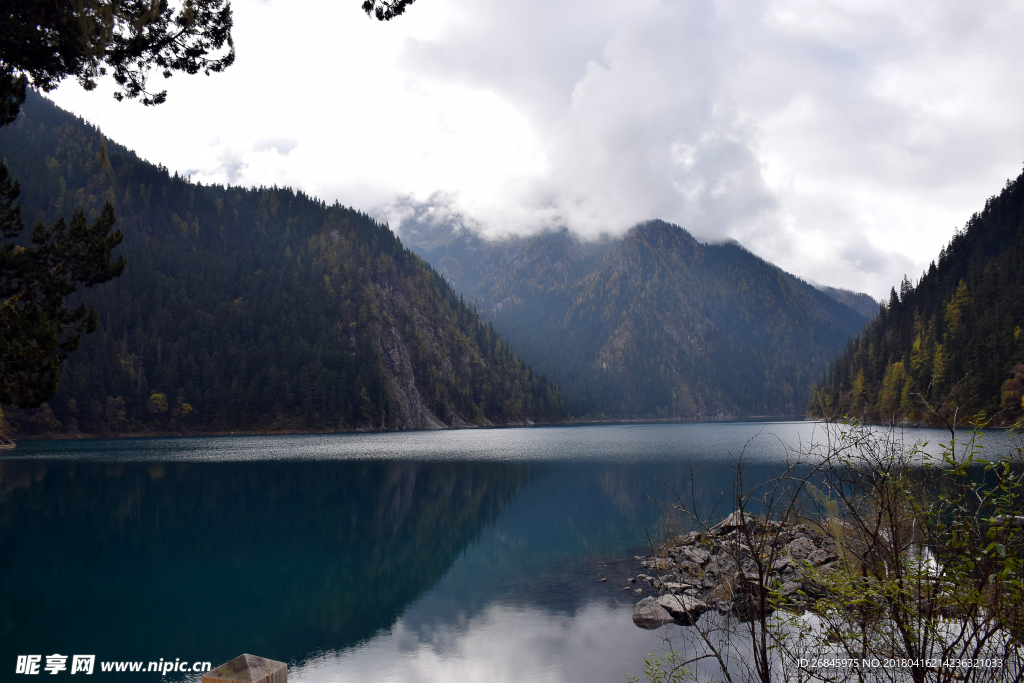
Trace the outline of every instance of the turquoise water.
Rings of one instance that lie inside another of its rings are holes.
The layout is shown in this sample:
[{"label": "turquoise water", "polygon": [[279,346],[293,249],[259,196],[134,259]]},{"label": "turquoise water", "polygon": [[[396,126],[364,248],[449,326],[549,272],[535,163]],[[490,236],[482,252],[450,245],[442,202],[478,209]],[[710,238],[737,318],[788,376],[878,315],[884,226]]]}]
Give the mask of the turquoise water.
[{"label": "turquoise water", "polygon": [[[729,495],[731,466],[742,451],[749,478],[766,477],[787,459],[787,450],[822,437],[811,423],[728,423],[477,430],[380,434],[24,442],[0,464],[0,666],[13,674],[17,655],[95,654],[97,661],[211,661],[215,666],[244,652],[288,662],[290,681],[622,681],[624,673],[639,673],[644,655],[661,647],[661,633],[638,630],[629,619],[638,596],[623,588],[641,569],[633,559],[665,527],[665,508],[649,498],[671,498],[669,487],[692,492],[705,511]],[[199,674],[97,673],[90,680],[199,680]],[[908,434],[935,443],[944,435],[919,429]]]}]

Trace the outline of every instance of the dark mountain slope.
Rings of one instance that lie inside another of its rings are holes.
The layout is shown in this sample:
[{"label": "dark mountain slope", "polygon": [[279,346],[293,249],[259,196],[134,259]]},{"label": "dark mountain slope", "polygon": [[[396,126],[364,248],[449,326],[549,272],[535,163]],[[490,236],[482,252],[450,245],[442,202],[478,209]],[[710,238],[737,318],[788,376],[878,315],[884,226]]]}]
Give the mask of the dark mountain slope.
[{"label": "dark mountain slope", "polygon": [[622,240],[584,243],[566,231],[469,246],[470,234],[456,235],[442,245],[420,241],[422,252],[468,297],[474,301],[521,356],[556,382],[574,414],[598,417],[679,417],[800,414],[813,380],[836,351],[864,326],[867,318],[734,244],[705,245],[696,241],[686,231],[658,220],[635,227]]},{"label": "dark mountain slope", "polygon": [[865,321],[855,312],[735,244],[703,245],[679,227],[655,221],[635,227],[581,282],[564,322],[578,340],[586,336],[594,341],[579,354],[646,412],[669,415],[764,415],[793,414],[805,397],[815,372]]},{"label": "dark mountain slope", "polygon": [[28,415],[8,412],[25,430],[63,427],[93,432],[168,428],[209,429],[390,429],[562,419],[567,415],[554,387],[530,371],[423,260],[405,248],[387,227],[360,213],[281,188],[242,189],[195,185],[108,142],[109,166],[103,162],[98,131],[33,94],[19,119],[0,135],[0,152],[20,181],[25,221],[50,220],[81,205],[92,216],[107,198],[116,206],[128,268],[119,280],[82,294],[100,313],[100,330],[89,338],[63,368],[59,392],[47,408]]},{"label": "dark mountain slope", "polygon": [[567,230],[546,232],[528,237],[513,237],[505,240],[487,241],[467,229],[455,230],[447,226],[405,225],[401,231],[408,244],[432,264],[455,287],[481,305],[484,317],[491,318],[508,308],[521,307],[526,300],[545,309],[548,295],[570,289],[615,245],[610,240],[583,241]]},{"label": "dark mountain slope", "polygon": [[996,423],[1009,423],[1020,417],[1024,381],[1024,175],[1008,183],[999,195],[988,200],[983,211],[971,217],[914,287],[905,278],[899,293],[893,288],[889,301],[876,318],[830,366],[810,405],[811,414],[851,414],[869,421],[904,420],[930,422],[940,418],[924,401],[928,401],[947,419],[957,409],[960,415],[997,414]]},{"label": "dark mountain slope", "polygon": [[870,296],[864,293],[856,292],[847,289],[831,287],[824,285],[815,285],[817,289],[827,294],[835,300],[852,308],[868,319],[872,319],[878,312],[880,303]]}]

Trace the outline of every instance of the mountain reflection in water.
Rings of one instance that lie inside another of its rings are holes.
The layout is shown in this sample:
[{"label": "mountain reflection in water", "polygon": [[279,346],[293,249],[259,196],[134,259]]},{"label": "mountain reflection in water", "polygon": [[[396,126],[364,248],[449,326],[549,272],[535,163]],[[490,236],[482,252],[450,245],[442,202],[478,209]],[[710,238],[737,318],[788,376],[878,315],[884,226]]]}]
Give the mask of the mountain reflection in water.
[{"label": "mountain reflection in water", "polygon": [[391,625],[407,605],[441,578],[458,555],[492,522],[526,481],[527,471],[516,465],[385,463],[275,463],[147,464],[11,461],[0,463],[2,554],[0,561],[0,630],[4,659],[29,652],[96,652],[109,659],[156,659],[169,656],[223,661],[243,651],[297,654],[314,649],[349,646]]},{"label": "mountain reflection in water", "polygon": [[[196,439],[21,444],[17,458],[0,460],[0,667],[9,667],[19,654],[97,654],[97,660],[207,659],[217,665],[245,651],[290,663],[290,680],[312,682],[350,680],[621,680],[625,672],[639,673],[644,654],[660,647],[659,634],[636,630],[629,618],[637,596],[623,587],[640,569],[632,558],[664,524],[664,508],[646,497],[669,495],[658,483],[680,486],[689,478],[688,463],[698,463],[696,496],[710,511],[728,490],[732,458],[750,437],[762,432],[761,445],[750,449],[749,477],[767,476],[783,450],[770,433],[807,436],[811,425],[677,425],[324,437]],[[199,680],[171,673],[162,680]],[[137,680],[129,674],[116,674],[110,680]]]}]

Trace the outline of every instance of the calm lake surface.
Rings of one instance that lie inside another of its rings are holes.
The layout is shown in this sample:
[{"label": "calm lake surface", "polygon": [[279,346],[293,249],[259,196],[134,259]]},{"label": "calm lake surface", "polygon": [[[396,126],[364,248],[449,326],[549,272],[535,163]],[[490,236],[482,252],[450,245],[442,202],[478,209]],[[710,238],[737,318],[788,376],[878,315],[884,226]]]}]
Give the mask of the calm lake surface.
[{"label": "calm lake surface", "polygon": [[[695,495],[707,511],[728,494],[733,461],[744,450],[748,477],[767,477],[786,457],[786,449],[822,439],[821,427],[808,422],[590,426],[375,434],[24,442],[0,462],[0,667],[8,681],[21,654],[95,654],[98,661],[209,660],[215,666],[244,652],[288,662],[290,681],[598,681],[621,682],[625,673],[641,674],[644,654],[661,651],[661,633],[639,630],[630,621],[637,595],[623,588],[641,569],[634,558],[666,525],[665,508],[647,497],[669,498],[668,486],[688,490],[692,470]],[[199,674],[100,673],[87,680],[199,681]],[[944,432],[908,429],[907,440],[944,441]],[[1005,438],[997,432],[984,439],[996,448]]]}]

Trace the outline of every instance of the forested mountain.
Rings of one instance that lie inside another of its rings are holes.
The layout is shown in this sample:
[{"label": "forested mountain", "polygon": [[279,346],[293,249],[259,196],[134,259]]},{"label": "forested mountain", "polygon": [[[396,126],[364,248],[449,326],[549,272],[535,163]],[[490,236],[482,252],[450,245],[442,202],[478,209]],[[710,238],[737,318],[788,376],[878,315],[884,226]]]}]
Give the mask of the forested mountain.
[{"label": "forested mountain", "polygon": [[522,357],[557,383],[573,415],[601,418],[704,417],[794,415],[802,413],[812,384],[828,362],[867,321],[865,316],[734,244],[702,244],[681,228],[657,220],[636,226],[622,239],[585,242],[565,231],[487,243],[467,231],[453,231],[443,226],[436,235],[420,225],[405,233],[411,244],[477,306]]},{"label": "forested mountain", "polygon": [[1008,424],[1020,417],[1024,380],[1024,175],[1010,182],[959,230],[915,285],[905,278],[898,293],[894,287],[888,303],[867,327],[830,366],[810,403],[810,414],[847,414],[869,421],[937,422],[956,413],[961,417],[994,416],[996,424]]},{"label": "forested mountain", "polygon": [[21,185],[21,205],[26,222],[51,221],[81,206],[92,217],[107,199],[115,205],[128,266],[120,279],[80,294],[100,315],[100,325],[63,366],[57,395],[39,411],[5,411],[22,432],[66,430],[98,433],[158,430],[314,429],[318,430],[393,429],[565,419],[568,415],[556,389],[515,357],[490,324],[484,324],[432,268],[404,246],[387,227],[358,212],[279,187],[250,189],[192,184],[108,141],[102,150],[100,132],[32,92],[16,122],[0,133],[0,153]]},{"label": "forested mountain", "polygon": [[859,312],[863,316],[868,319],[872,319],[879,312],[880,303],[870,296],[864,293],[855,292],[847,289],[831,287],[826,285],[814,285],[821,291],[827,294],[835,300],[848,306]]}]

